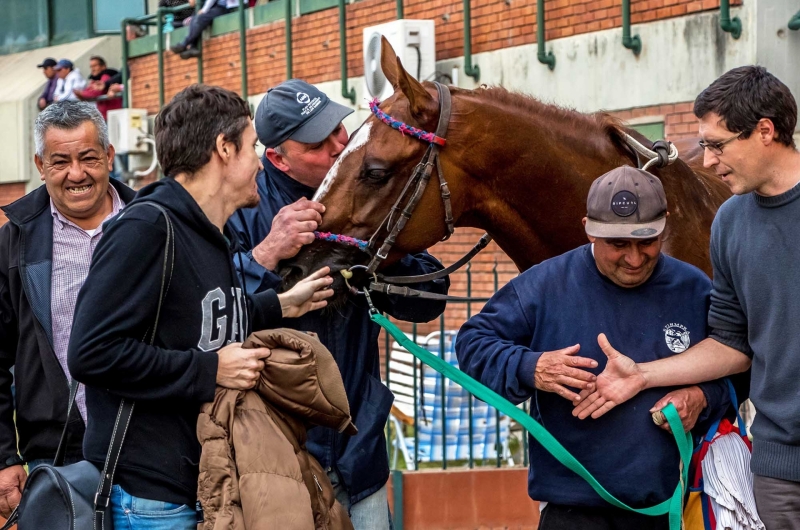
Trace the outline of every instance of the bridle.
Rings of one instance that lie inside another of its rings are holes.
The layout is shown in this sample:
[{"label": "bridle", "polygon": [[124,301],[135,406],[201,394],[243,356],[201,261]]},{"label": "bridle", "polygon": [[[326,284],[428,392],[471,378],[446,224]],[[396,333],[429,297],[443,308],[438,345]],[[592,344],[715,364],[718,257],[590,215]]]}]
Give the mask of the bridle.
[{"label": "bridle", "polygon": [[[454,233],[454,223],[451,202],[451,194],[441,167],[439,150],[446,145],[445,135],[449,125],[452,103],[450,90],[440,83],[435,82],[439,98],[439,119],[435,133],[431,134],[393,119],[379,109],[377,98],[370,103],[370,109],[379,120],[396,129],[404,135],[408,134],[428,143],[428,147],[390,210],[368,241],[367,249],[373,255],[365,271],[370,275],[376,272],[382,261],[386,259],[398,236],[410,219],[425,191],[435,167],[439,181],[440,193],[444,208],[447,233],[442,240],[446,240]],[[378,236],[385,227],[388,234],[376,251]]]},{"label": "bridle", "polygon": [[[370,110],[381,121],[405,135],[411,136],[427,143],[428,147],[390,210],[367,241],[359,240],[336,234],[315,233],[316,238],[358,247],[371,255],[368,265],[355,265],[346,270],[340,271],[351,290],[370,297],[366,290],[358,291],[350,286],[348,281],[352,276],[354,270],[362,270],[373,279],[367,290],[403,296],[442,300],[466,300],[467,298],[425,292],[397,285],[421,283],[443,278],[467,263],[491,241],[491,237],[486,233],[471,251],[450,266],[438,271],[424,275],[388,277],[376,274],[378,267],[386,259],[398,236],[412,216],[426,189],[435,167],[439,183],[439,189],[444,208],[444,220],[447,232],[442,241],[448,240],[455,230],[450,191],[442,169],[439,152],[446,144],[445,135],[448,129],[452,107],[452,99],[449,89],[440,83],[434,82],[438,94],[439,118],[435,133],[425,131],[396,120],[379,109],[379,100],[373,99],[370,103]],[[383,231],[389,232],[378,248],[378,237]]]}]

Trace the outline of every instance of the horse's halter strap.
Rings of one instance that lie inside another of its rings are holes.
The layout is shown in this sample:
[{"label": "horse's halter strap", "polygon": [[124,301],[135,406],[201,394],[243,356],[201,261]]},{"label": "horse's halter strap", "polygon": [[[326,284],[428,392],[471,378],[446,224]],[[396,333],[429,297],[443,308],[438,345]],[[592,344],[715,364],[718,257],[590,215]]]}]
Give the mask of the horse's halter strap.
[{"label": "horse's halter strap", "polygon": [[[369,240],[368,249],[374,253],[366,269],[367,274],[373,275],[382,261],[386,259],[399,234],[404,228],[422,197],[435,165],[440,185],[440,190],[445,212],[445,222],[448,234],[442,239],[447,240],[454,231],[454,223],[450,198],[450,192],[442,171],[439,155],[439,150],[446,142],[444,138],[449,125],[452,104],[450,90],[440,83],[435,82],[439,98],[439,120],[435,133],[426,132],[395,120],[381,111],[375,101],[369,106],[378,119],[394,128],[403,134],[408,134],[428,143],[428,148],[406,183],[401,193],[384,219]],[[379,249],[375,251],[377,237],[384,227],[389,232]],[[413,192],[403,207],[404,200],[413,187]],[[399,212],[399,216],[395,221],[395,216]]]}]

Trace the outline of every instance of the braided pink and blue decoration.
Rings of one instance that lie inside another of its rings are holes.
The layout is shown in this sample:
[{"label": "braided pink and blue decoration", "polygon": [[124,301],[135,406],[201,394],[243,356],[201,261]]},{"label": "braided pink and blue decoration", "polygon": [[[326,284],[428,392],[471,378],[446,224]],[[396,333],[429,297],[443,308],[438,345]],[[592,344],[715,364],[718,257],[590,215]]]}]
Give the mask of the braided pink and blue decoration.
[{"label": "braided pink and blue decoration", "polygon": [[344,235],[329,233],[331,232],[323,232],[315,231],[314,233],[315,239],[337,243],[355,247],[364,252],[368,252],[367,248],[368,246],[368,241],[359,239]]},{"label": "braided pink and blue decoration", "polygon": [[375,97],[369,104],[371,111],[379,120],[397,130],[404,135],[408,135],[428,143],[444,146],[447,141],[443,138],[437,136],[433,133],[425,131],[409,125],[403,122],[396,120],[379,109],[379,100]]}]

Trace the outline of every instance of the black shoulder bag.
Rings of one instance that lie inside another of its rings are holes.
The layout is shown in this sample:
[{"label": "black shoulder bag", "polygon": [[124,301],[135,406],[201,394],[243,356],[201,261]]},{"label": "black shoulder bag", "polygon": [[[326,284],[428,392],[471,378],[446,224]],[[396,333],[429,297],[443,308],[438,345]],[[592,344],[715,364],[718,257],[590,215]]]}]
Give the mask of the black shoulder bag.
[{"label": "black shoulder bag", "polygon": [[[90,462],[85,460],[63,467],[67,434],[68,420],[64,428],[53,464],[39,466],[28,476],[19,506],[12,513],[7,522],[0,530],[7,530],[17,522],[19,530],[113,530],[113,523],[109,509],[110,495],[115,471],[135,403],[122,398],[117,415],[109,448],[102,473]],[[161,205],[148,201],[137,204],[147,204],[159,209],[166,220],[167,234],[159,300],[154,325],[149,343],[153,346],[163,300],[171,278],[172,266],[167,264],[174,263],[174,235],[172,223],[167,212]],[[75,401],[79,383],[73,379],[71,384],[67,415],[68,419]]]}]

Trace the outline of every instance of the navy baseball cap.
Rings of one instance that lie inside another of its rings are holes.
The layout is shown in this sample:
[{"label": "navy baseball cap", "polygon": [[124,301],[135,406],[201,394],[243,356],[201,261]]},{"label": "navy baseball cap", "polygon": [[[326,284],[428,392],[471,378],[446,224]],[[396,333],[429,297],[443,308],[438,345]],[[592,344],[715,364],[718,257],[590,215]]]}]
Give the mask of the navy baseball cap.
[{"label": "navy baseball cap", "polygon": [[55,66],[55,70],[59,70],[65,68],[73,69],[73,63],[70,61],[66,59],[62,59],[57,62]]},{"label": "navy baseball cap", "polygon": [[57,62],[52,58],[46,58],[42,63],[37,65],[37,68],[43,68],[52,67],[56,66]]},{"label": "navy baseball cap", "polygon": [[255,127],[260,142],[267,148],[274,148],[289,139],[302,143],[311,144],[321,142],[331,134],[344,118],[354,110],[330,100],[326,94],[307,82],[296,79],[291,79],[271,88],[260,102],[255,114]]}]

